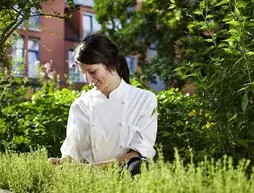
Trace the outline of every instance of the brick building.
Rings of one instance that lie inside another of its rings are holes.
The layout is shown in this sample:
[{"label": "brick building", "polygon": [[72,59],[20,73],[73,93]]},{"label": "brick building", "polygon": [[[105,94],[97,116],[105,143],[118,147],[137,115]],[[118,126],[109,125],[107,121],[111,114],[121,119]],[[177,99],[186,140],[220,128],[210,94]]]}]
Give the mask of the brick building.
[{"label": "brick building", "polygon": [[[71,18],[60,19],[55,17],[45,17],[33,16],[15,31],[20,35],[13,46],[12,53],[15,65],[12,66],[13,73],[18,76],[26,76],[30,78],[36,78],[38,70],[38,66],[47,63],[51,63],[51,66],[60,76],[61,83],[64,84],[65,73],[69,77],[69,81],[75,83],[76,88],[80,88],[84,83],[83,75],[79,72],[78,68],[73,62],[73,57],[72,53],[77,43],[88,33],[97,31],[101,28],[100,24],[96,21],[93,9],[94,4],[93,0],[74,0],[76,8]],[[54,11],[59,11],[60,13],[64,13],[67,7],[66,1],[62,0],[54,0],[56,1],[46,3],[41,5],[45,12],[48,13],[54,14]],[[138,68],[136,56],[128,56],[126,57],[131,73],[134,73]],[[149,85],[155,90],[165,90],[165,85],[161,82],[155,85],[151,84]],[[152,48],[147,50],[148,59],[152,57],[156,54],[156,49]],[[137,0],[137,4],[136,9],[139,9],[141,4],[141,0]],[[36,13],[36,10],[32,10],[31,14]]]}]

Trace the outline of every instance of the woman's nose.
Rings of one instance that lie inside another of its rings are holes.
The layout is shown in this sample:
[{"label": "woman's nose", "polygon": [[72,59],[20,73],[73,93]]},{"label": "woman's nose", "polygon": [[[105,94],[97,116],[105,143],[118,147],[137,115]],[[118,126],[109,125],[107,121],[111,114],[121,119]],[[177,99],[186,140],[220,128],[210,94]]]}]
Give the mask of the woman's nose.
[{"label": "woman's nose", "polygon": [[88,83],[92,83],[94,79],[92,73],[91,75],[88,71],[85,75],[86,76],[85,79],[87,80],[84,80]]},{"label": "woman's nose", "polygon": [[85,79],[87,80],[84,80],[88,83],[91,83],[92,79],[92,78],[91,74],[87,73],[85,75]]}]

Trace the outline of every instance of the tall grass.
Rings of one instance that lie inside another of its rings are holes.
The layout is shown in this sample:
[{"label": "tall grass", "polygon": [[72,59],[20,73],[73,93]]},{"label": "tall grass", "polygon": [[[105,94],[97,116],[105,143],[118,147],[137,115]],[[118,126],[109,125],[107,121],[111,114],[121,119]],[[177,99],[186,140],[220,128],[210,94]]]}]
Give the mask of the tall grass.
[{"label": "tall grass", "polygon": [[46,151],[37,151],[32,153],[20,154],[9,152],[0,155],[0,188],[9,190],[12,192],[35,192],[70,193],[89,192],[94,193],[101,192],[106,193],[119,192],[124,193],[135,192],[148,193],[152,192],[167,193],[220,193],[249,193],[254,193],[253,179],[254,177],[253,173],[247,176],[245,172],[250,162],[243,160],[235,167],[233,166],[232,159],[225,156],[220,160],[216,161],[212,160],[205,160],[195,165],[194,164],[184,165],[182,161],[177,154],[174,163],[165,163],[162,158],[149,164],[149,171],[143,166],[141,174],[132,179],[127,171],[121,177],[116,167],[108,169],[92,168],[88,166],[80,166],[70,165],[61,167],[52,165],[47,162],[47,155]]}]

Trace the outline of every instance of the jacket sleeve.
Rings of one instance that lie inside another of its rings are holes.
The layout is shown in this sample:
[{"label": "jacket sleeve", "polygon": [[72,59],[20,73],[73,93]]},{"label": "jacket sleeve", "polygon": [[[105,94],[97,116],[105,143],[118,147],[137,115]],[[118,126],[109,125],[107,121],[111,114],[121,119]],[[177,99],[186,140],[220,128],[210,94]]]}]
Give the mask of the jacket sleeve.
[{"label": "jacket sleeve", "polygon": [[81,157],[80,154],[79,146],[80,142],[80,138],[79,131],[75,122],[75,116],[74,118],[75,110],[75,103],[73,103],[69,111],[69,115],[67,125],[66,137],[63,144],[62,145],[60,150],[61,150],[62,157],[70,156],[71,157],[77,162],[79,162]]},{"label": "jacket sleeve", "polygon": [[157,110],[157,99],[156,97],[153,93],[149,98],[148,102],[145,108],[144,109],[143,113],[139,119],[137,125],[137,129],[133,138],[130,144],[130,148],[140,153],[142,156],[147,157],[154,157],[154,156],[156,152],[153,147],[155,143],[156,139],[157,131],[157,119],[158,115]]}]

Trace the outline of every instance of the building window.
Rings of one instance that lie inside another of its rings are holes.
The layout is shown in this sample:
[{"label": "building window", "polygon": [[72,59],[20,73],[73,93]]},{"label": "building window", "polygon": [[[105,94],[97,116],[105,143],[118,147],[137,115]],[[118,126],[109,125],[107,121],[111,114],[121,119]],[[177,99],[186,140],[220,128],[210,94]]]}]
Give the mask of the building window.
[{"label": "building window", "polygon": [[96,32],[101,30],[101,26],[95,18],[95,14],[90,13],[86,12],[84,12],[83,17],[83,34],[84,36],[92,32]]},{"label": "building window", "polygon": [[37,9],[33,7],[34,8],[29,9],[31,10],[31,16],[28,21],[28,29],[30,30],[39,31],[40,29],[40,18],[39,13]]},{"label": "building window", "polygon": [[73,0],[73,1],[75,5],[79,5],[91,7],[94,7],[94,1],[92,0]]},{"label": "building window", "polygon": [[31,78],[35,78],[37,77],[39,62],[39,58],[40,42],[38,38],[29,37],[28,42],[28,77]]},{"label": "building window", "polygon": [[69,81],[73,83],[84,82],[85,82],[84,76],[83,75],[79,70],[78,66],[75,62],[74,60],[73,49],[69,49],[68,52],[68,69]]},{"label": "building window", "polygon": [[[149,87],[153,89],[156,92],[158,92],[162,90],[165,90],[166,86],[164,82],[165,81],[160,80],[159,76],[156,74],[154,74],[156,82],[157,83],[154,83],[150,82]],[[148,55],[149,61],[157,54],[157,51],[155,46],[151,46],[149,49]]]},{"label": "building window", "polygon": [[[13,7],[15,11],[15,13],[16,11],[18,15],[19,13],[18,19],[17,17],[17,22],[20,22],[23,18],[23,13],[25,13],[21,10],[20,9],[18,5],[14,5],[14,7]],[[23,22],[17,27],[20,28],[22,28],[20,29],[24,28],[24,22]]]},{"label": "building window", "polygon": [[20,36],[22,37],[15,37],[15,40],[12,49],[12,72],[14,76],[24,76],[24,37]]},{"label": "building window", "polygon": [[133,76],[136,71],[136,57],[134,56],[126,56],[126,58],[130,72],[131,77],[132,76],[132,74]]},{"label": "building window", "polygon": [[148,58],[149,56],[149,62],[150,60],[150,59],[154,57],[157,53],[157,50],[152,48],[149,48],[149,53],[147,54],[149,54]]}]

